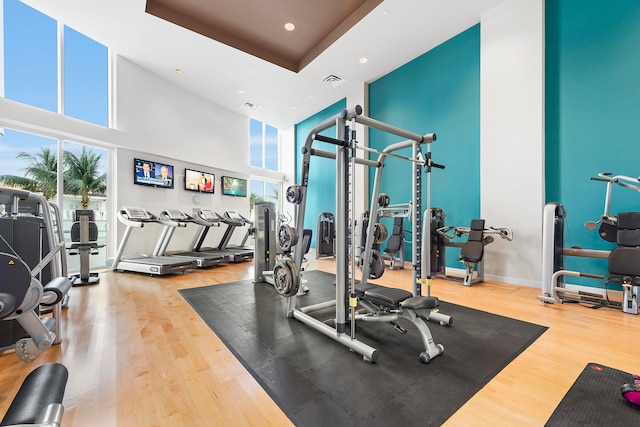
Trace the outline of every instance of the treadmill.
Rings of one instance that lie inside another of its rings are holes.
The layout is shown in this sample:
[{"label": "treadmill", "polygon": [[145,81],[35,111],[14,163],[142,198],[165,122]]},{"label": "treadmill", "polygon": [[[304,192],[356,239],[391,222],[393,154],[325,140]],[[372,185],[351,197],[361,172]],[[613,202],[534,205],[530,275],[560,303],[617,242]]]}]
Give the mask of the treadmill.
[{"label": "treadmill", "polygon": [[[242,226],[245,222],[233,221],[221,216],[212,210],[206,209],[200,209],[195,217],[205,221],[215,226],[219,226],[221,221],[228,225],[220,244],[217,248],[211,247],[204,247],[202,246],[211,226],[202,226],[194,238],[192,246],[192,250],[198,252],[215,253],[227,255],[231,263],[247,262],[253,260],[253,248],[239,248],[227,247],[225,243],[229,240],[231,234],[236,226]],[[234,224],[230,231],[229,223]]]},{"label": "treadmill", "polygon": [[[185,258],[195,260],[197,268],[205,268],[217,266],[221,263],[229,261],[229,257],[226,253],[220,252],[175,251],[166,253],[166,250],[174,233],[177,228],[165,225],[166,232],[161,236],[157,251],[154,255],[177,257]],[[185,224],[192,223],[207,227],[213,226],[213,223],[204,220],[198,217],[193,217],[180,210],[175,209],[173,210],[166,210],[161,212],[160,217],[166,220]]]},{"label": "treadmill", "polygon": [[[145,273],[153,276],[158,275],[165,275],[179,272],[183,272],[188,269],[196,268],[196,261],[191,259],[166,256],[145,256],[123,257],[122,255],[132,231],[135,228],[143,228],[145,224],[156,223],[167,225],[170,227],[187,226],[176,222],[161,219],[144,209],[135,207],[124,207],[118,211],[118,220],[126,226],[126,228],[116,254],[112,261],[111,266],[114,271],[123,271]],[[158,246],[154,252],[156,254]]]},{"label": "treadmill", "polygon": [[[253,235],[254,231],[253,222],[238,213],[237,211],[230,210],[224,212],[224,217],[217,214],[222,222],[226,224],[227,228],[224,233],[218,248],[233,253],[235,253],[245,261],[251,261],[254,257],[254,247],[245,246],[247,240],[249,236]],[[247,232],[246,232],[240,245],[239,246],[229,245],[230,239],[237,227],[242,227],[244,226],[248,226]]]}]

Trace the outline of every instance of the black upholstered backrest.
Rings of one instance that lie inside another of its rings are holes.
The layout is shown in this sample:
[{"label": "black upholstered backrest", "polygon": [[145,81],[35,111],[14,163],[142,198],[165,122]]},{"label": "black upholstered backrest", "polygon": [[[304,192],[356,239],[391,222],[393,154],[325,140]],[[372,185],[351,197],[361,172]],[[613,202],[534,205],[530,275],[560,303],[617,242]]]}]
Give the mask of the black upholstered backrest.
[{"label": "black upholstered backrest", "polygon": [[385,249],[385,251],[392,252],[398,252],[402,243],[404,230],[403,229],[403,218],[401,217],[394,218],[394,223],[392,231],[392,234],[387,242]]},{"label": "black upholstered backrest", "polygon": [[608,261],[608,268],[610,273],[615,275],[632,276],[640,276],[640,212],[622,212],[618,214],[617,247],[612,250]]},{"label": "black upholstered backrest", "polygon": [[478,262],[482,260],[484,251],[483,234],[485,222],[485,219],[472,219],[471,224],[470,231],[466,242],[462,245],[460,253],[460,258],[462,261],[473,262]]},{"label": "black upholstered backrest", "polygon": [[[80,242],[80,222],[73,222],[70,233],[72,243],[73,242]],[[89,232],[89,242],[94,242],[98,240],[98,228],[96,222],[88,222]]]}]

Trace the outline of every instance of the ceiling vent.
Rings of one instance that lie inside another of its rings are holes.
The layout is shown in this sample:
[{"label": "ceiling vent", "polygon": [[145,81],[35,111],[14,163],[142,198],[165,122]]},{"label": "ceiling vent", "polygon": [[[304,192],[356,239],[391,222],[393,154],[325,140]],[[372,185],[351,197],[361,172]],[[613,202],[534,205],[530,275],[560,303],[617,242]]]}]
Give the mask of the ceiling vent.
[{"label": "ceiling vent", "polygon": [[260,109],[262,107],[259,105],[248,102],[244,102],[240,107],[242,109],[253,111],[256,111]]},{"label": "ceiling vent", "polygon": [[319,82],[323,84],[330,86],[334,89],[343,83],[347,81],[346,80],[334,74],[329,74]]}]

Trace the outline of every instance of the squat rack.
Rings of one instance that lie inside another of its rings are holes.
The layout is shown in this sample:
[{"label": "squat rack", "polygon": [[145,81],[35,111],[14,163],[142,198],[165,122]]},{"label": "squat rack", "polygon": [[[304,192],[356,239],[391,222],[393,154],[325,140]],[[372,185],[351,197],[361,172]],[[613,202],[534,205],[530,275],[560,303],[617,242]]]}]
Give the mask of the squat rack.
[{"label": "squat rack", "polygon": [[[417,276],[423,274],[422,261],[422,181],[422,167],[426,168],[428,186],[431,167],[445,168],[431,161],[430,143],[436,140],[436,133],[420,135],[362,115],[362,107],[355,106],[319,123],[309,132],[302,150],[303,157],[300,183],[293,192],[288,189],[288,194],[294,193],[297,205],[296,228],[298,236],[303,234],[307,191],[311,156],[336,159],[336,213],[335,218],[336,240],[336,300],[300,309],[296,308],[297,293],[288,296],[287,315],[302,322],[337,341],[363,356],[364,360],[374,362],[377,357],[377,350],[355,339],[355,308],[357,304],[355,292],[355,212],[355,204],[352,198],[355,193],[354,180],[356,163],[376,168],[376,176],[371,201],[371,213],[376,211],[381,179],[381,172],[386,157],[395,157],[411,161],[415,167],[412,180],[413,208],[411,216],[412,232],[415,237],[412,246],[413,278],[413,296],[421,296],[421,284],[430,284],[430,266],[426,280]],[[355,122],[376,129],[408,139],[388,146],[382,151],[358,146],[355,137]],[[369,278],[371,253],[375,227],[371,223],[368,229],[362,268],[361,283],[365,284]],[[336,304],[335,328],[312,317],[306,313]],[[304,254],[302,245],[295,245],[292,274],[299,275],[293,280],[298,281]],[[315,139],[336,145],[335,153],[311,148]],[[380,154],[377,161],[356,157],[357,149]],[[399,156],[393,152],[412,146],[414,157]],[[336,139],[323,136],[318,133],[336,126]],[[349,307],[351,311],[351,336],[346,333]],[[351,254],[347,236],[351,226]],[[422,155],[421,145],[427,145],[426,157]],[[427,247],[430,247],[430,233],[426,233]],[[427,196],[427,211],[431,200]],[[348,267],[351,259],[351,275]],[[347,300],[347,288],[350,294]]]}]

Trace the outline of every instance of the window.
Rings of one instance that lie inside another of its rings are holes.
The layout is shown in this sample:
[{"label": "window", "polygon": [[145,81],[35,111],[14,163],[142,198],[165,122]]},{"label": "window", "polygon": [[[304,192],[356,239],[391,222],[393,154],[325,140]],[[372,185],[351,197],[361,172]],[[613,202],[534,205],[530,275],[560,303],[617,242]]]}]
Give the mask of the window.
[{"label": "window", "polygon": [[[0,46],[0,95],[23,104],[63,114],[100,126],[108,126],[109,84],[108,48],[17,0],[0,0],[0,43],[4,40],[3,50]],[[107,150],[67,141],[54,131],[47,132],[48,137],[7,129],[3,137],[0,131],[0,185],[15,185],[43,195],[59,205],[63,218],[63,230],[68,244],[75,210],[84,208],[93,209],[99,232],[98,242],[104,244],[106,240],[106,226],[108,219],[106,204],[106,184],[106,178]],[[95,266],[104,265],[106,249],[100,249],[100,253],[90,261]],[[79,257],[68,257],[70,273],[79,267]],[[59,187],[65,191],[58,192],[59,178],[64,176],[64,181]],[[81,164],[74,170],[72,162],[74,158]],[[59,153],[64,153],[64,158],[59,158]],[[81,183],[76,179],[81,175]],[[91,173],[82,173],[89,169]]]},{"label": "window", "polygon": [[17,0],[4,0],[4,41],[5,45],[4,58],[5,98],[57,113],[58,108],[57,61],[57,24],[55,20],[25,5]]},{"label": "window", "polygon": [[256,179],[251,179],[249,184],[250,186],[250,211],[253,212],[254,203],[261,201],[266,201],[273,202],[279,210],[279,196],[281,185],[280,183],[273,182]]},{"label": "window", "polygon": [[106,127],[108,126],[108,49],[102,45],[70,28],[64,26],[64,114],[68,116]]},{"label": "window", "polygon": [[[102,45],[66,26],[59,26],[57,21],[26,5],[17,0],[4,0],[0,5],[3,9],[2,27],[4,40],[4,57],[0,59],[0,64],[4,72],[4,96],[8,99],[50,111],[60,113],[101,126],[108,126],[108,49]],[[58,72],[58,40],[64,40],[61,61],[62,76]]]},{"label": "window", "polygon": [[0,138],[0,185],[21,187],[27,190],[40,193],[49,200],[56,202],[57,184],[57,169],[58,165],[57,152],[57,140],[5,128],[5,135]]},{"label": "window", "polygon": [[[6,128],[4,136],[0,138],[0,186],[16,186],[41,194],[47,199],[58,204],[61,209],[66,246],[71,246],[70,230],[74,221],[76,209],[94,209],[95,221],[98,227],[98,242],[104,246],[106,242],[106,223],[107,219],[106,196],[106,150],[18,131]],[[106,249],[99,249],[97,256],[91,258],[91,264],[95,266],[105,266]],[[64,195],[57,194],[58,172],[60,166],[64,170]],[[68,270],[73,272],[79,269],[79,257],[69,256],[68,261]],[[63,144],[64,160],[60,162],[58,156],[58,144]]]},{"label": "window", "polygon": [[250,119],[250,165],[275,171],[279,171],[279,134],[278,129],[254,119]]}]

